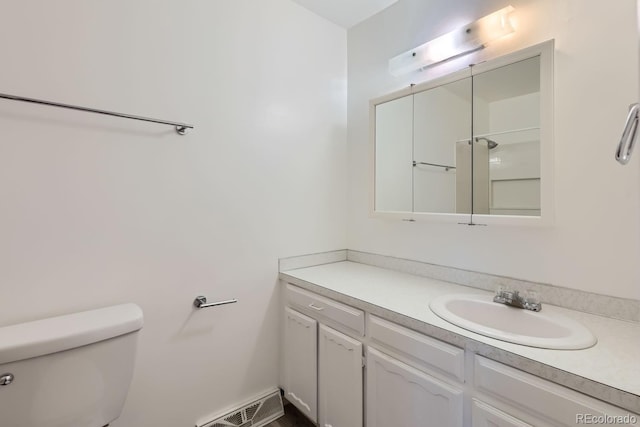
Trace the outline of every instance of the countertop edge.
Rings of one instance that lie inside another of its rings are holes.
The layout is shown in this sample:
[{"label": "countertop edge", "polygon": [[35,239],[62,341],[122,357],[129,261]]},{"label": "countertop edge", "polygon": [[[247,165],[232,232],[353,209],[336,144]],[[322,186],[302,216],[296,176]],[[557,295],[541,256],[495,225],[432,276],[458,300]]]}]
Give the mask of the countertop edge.
[{"label": "countertop edge", "polygon": [[581,376],[511,352],[461,335],[454,332],[376,305],[298,278],[290,275],[285,272],[279,272],[279,278],[286,282],[365,311],[389,321],[394,322],[416,331],[512,367],[589,396],[637,414],[640,413],[640,396]]}]

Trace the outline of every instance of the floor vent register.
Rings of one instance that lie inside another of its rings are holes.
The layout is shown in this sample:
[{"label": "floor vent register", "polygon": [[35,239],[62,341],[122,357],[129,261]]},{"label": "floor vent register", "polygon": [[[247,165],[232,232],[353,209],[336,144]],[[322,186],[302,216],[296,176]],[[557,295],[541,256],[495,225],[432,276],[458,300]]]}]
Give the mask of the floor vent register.
[{"label": "floor vent register", "polygon": [[267,395],[230,412],[218,417],[212,421],[197,425],[196,427],[260,427],[265,425],[284,415],[284,411],[281,396],[279,390],[275,390]]}]

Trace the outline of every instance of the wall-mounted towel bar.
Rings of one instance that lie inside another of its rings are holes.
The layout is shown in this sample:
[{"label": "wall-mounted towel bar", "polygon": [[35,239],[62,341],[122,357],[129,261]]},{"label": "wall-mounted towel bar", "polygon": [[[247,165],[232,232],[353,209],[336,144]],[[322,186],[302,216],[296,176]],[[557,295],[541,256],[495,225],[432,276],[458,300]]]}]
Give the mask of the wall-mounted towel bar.
[{"label": "wall-mounted towel bar", "polygon": [[413,166],[415,167],[418,165],[424,165],[437,167],[444,168],[446,172],[452,169],[454,170],[457,168],[454,166],[444,165],[431,163],[425,162],[421,162],[413,161]]},{"label": "wall-mounted towel bar", "polygon": [[213,307],[227,304],[238,303],[237,299],[233,299],[222,301],[210,303],[207,303],[207,298],[203,296],[200,296],[196,297],[193,303],[195,307],[200,309],[205,308]]},{"label": "wall-mounted towel bar", "polygon": [[189,124],[178,122],[168,121],[121,113],[72,105],[59,103],[48,101],[5,94],[0,93],[0,98],[11,100],[31,103],[75,110],[100,114],[136,120],[156,123],[174,126],[177,133],[183,136],[189,128],[193,130],[194,126]]}]

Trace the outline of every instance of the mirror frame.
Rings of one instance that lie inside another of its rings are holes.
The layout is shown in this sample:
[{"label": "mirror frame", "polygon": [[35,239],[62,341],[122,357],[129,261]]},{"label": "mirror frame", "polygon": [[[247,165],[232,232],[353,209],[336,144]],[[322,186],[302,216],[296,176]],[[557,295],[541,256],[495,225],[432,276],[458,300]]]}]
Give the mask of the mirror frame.
[{"label": "mirror frame", "polygon": [[[370,160],[370,179],[369,216],[373,218],[393,219],[407,221],[421,221],[462,224],[467,225],[505,225],[528,226],[551,226],[554,221],[554,203],[555,199],[554,186],[554,82],[554,39],[518,51],[494,58],[462,70],[394,92],[371,100],[369,104]],[[376,106],[396,99],[416,94],[449,83],[473,76],[520,61],[536,57],[540,57],[540,190],[541,216],[535,216],[445,213],[379,211],[375,210],[376,154],[375,144],[376,114]]]}]

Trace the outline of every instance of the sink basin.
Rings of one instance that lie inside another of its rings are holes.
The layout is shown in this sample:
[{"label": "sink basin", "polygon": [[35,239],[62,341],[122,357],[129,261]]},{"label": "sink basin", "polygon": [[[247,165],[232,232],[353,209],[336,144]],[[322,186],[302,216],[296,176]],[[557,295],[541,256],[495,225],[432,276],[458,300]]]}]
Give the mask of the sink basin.
[{"label": "sink basin", "polygon": [[561,314],[547,310],[543,307],[543,311],[537,312],[516,308],[493,302],[493,296],[457,294],[436,297],[430,304],[430,308],[436,315],[449,322],[460,327],[479,334],[500,340],[532,347],[552,349],[583,349],[593,346],[597,341],[596,337],[583,325],[577,321]]}]

